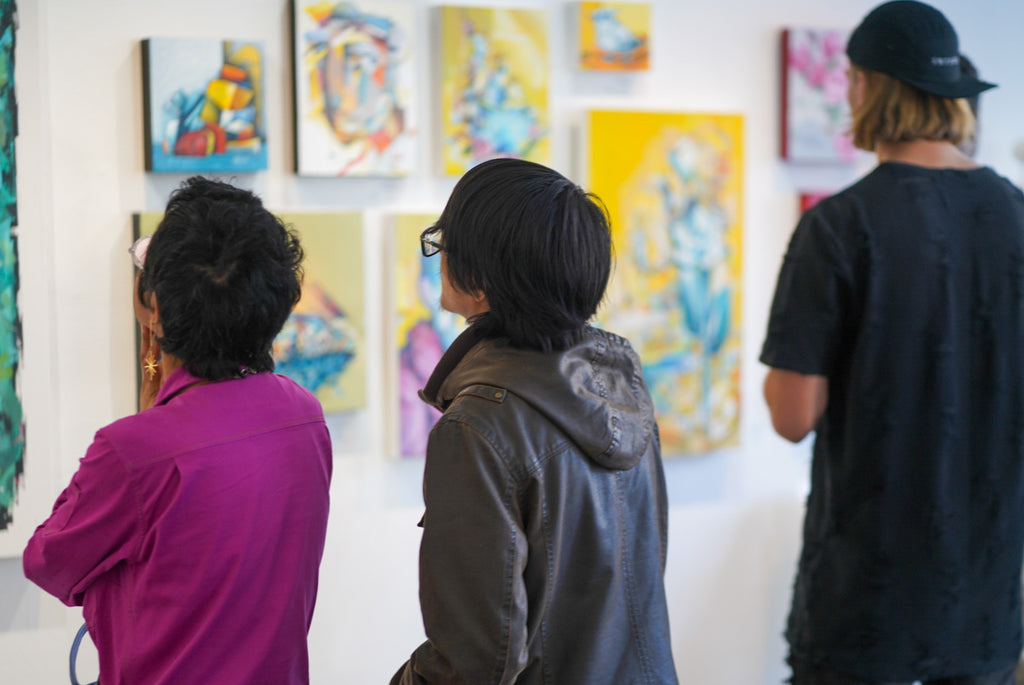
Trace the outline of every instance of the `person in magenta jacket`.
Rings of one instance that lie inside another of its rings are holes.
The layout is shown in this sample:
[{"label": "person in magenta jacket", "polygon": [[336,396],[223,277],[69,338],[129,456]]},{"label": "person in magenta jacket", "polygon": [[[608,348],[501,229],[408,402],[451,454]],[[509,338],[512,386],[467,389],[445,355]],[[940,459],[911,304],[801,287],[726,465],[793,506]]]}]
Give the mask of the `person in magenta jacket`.
[{"label": "person in magenta jacket", "polygon": [[138,269],[133,302],[142,332],[140,411],[100,429],[50,516],[31,537],[22,559],[26,576],[69,606],[82,605],[90,636],[98,649],[102,685],[184,683],[308,683],[307,634],[314,607],[328,514],[332,446],[318,400],[290,379],[272,373],[271,343],[300,296],[302,250],[295,236],[250,192],[196,176],[172,194],[165,216],[150,241],[142,240],[132,247]]}]

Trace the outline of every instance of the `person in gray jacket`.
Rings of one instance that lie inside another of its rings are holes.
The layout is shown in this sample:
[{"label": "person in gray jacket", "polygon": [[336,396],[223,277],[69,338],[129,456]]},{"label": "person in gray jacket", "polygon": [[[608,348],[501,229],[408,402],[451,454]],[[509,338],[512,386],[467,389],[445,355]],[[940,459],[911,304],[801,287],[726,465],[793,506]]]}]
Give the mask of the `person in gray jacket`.
[{"label": "person in gray jacket", "polygon": [[441,306],[468,318],[470,325],[440,360],[421,396],[444,413],[429,436],[424,475],[425,510],[420,555],[420,601],[427,639],[393,677],[392,685],[477,683],[582,685],[677,684],[671,648],[664,582],[667,536],[667,502],[658,431],[639,359],[625,338],[587,325],[603,297],[611,269],[611,239],[606,215],[596,199],[554,170],[523,160],[497,159],[476,166],[459,180],[438,222],[424,231],[421,238],[424,255],[440,254],[442,278]]}]

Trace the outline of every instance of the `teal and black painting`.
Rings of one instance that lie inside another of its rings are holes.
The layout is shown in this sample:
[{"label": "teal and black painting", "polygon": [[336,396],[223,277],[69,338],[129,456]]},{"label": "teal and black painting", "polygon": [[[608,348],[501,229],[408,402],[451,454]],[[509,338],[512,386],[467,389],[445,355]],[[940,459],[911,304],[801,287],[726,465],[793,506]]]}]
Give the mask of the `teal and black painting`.
[{"label": "teal and black painting", "polygon": [[15,141],[17,133],[17,107],[14,84],[16,12],[15,0],[0,0],[0,530],[6,529],[12,522],[12,510],[18,495],[24,470],[25,433],[21,401],[17,393],[16,381],[21,349],[21,327],[17,304],[18,282],[18,264],[16,236],[13,229],[17,224]]}]

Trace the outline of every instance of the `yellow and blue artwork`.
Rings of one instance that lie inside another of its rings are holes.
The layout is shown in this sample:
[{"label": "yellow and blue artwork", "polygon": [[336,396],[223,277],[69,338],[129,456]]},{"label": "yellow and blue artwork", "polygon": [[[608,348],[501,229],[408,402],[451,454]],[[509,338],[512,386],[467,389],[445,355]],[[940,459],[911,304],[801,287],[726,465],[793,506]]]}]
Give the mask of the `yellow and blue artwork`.
[{"label": "yellow and blue artwork", "polygon": [[460,175],[480,162],[497,157],[520,158],[550,165],[550,146],[548,100],[549,79],[548,64],[547,15],[541,10],[446,6],[441,8],[442,45],[441,112],[443,172],[452,175]]},{"label": "yellow and blue artwork", "polygon": [[605,201],[611,220],[617,262],[598,323],[630,339],[644,363],[644,376],[654,400],[665,455],[701,454],[736,443],[739,435],[741,331],[743,123],[739,115],[611,111],[592,111],[588,115],[590,189]]},{"label": "yellow and blue artwork", "polygon": [[394,216],[395,246],[394,250],[395,324],[396,328],[398,413],[399,421],[399,454],[404,457],[423,456],[426,450],[427,436],[441,414],[419,398],[418,391],[423,388],[444,352],[465,327],[465,318],[440,308],[441,279],[439,255],[424,257],[421,252],[419,237],[422,230],[436,222],[437,214],[399,214]]},{"label": "yellow and blue artwork", "polygon": [[22,347],[21,324],[17,302],[18,284],[18,261],[17,242],[14,231],[17,221],[15,138],[17,130],[17,110],[15,95],[15,3],[11,0],[0,0],[0,531],[6,530],[14,522],[14,510],[23,484],[25,440],[25,426],[17,382]]},{"label": "yellow and blue artwork", "polygon": [[[281,220],[297,233],[305,255],[303,266],[304,275],[301,298],[273,343],[272,352],[275,362],[275,372],[288,376],[316,395],[326,413],[346,412],[364,407],[366,403],[365,330],[362,231],[362,216],[358,213],[278,213]],[[135,237],[154,233],[162,217],[162,212],[148,212],[135,215]]]},{"label": "yellow and blue artwork", "polygon": [[625,2],[579,1],[579,65],[581,69],[591,71],[632,71],[647,70],[649,66],[651,23],[651,7],[649,3]]},{"label": "yellow and blue artwork", "polygon": [[332,2],[324,0],[293,0],[296,172],[305,176],[406,176],[416,168],[416,76],[413,63],[415,26],[412,4],[386,0]]},{"label": "yellow and blue artwork", "polygon": [[267,151],[263,75],[263,48],[259,42],[184,38],[151,38],[142,41],[145,148],[145,167],[147,171],[180,173],[253,172],[267,169]]}]

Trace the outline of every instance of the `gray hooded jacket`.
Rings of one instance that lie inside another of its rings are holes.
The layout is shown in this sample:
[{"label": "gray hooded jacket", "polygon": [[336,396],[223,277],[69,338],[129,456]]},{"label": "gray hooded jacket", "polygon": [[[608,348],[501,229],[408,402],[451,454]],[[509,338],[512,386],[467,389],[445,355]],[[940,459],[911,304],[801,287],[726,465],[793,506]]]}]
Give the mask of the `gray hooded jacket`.
[{"label": "gray hooded jacket", "polygon": [[427,640],[395,676],[392,684],[479,684],[615,685],[677,683],[671,652],[663,577],[666,554],[667,504],[657,428],[638,357],[624,338],[589,328],[579,343],[563,351],[549,353],[512,347],[500,340],[479,340],[472,327],[451,346],[421,395],[445,413],[429,438],[424,479],[425,512],[420,557],[420,597]]}]

